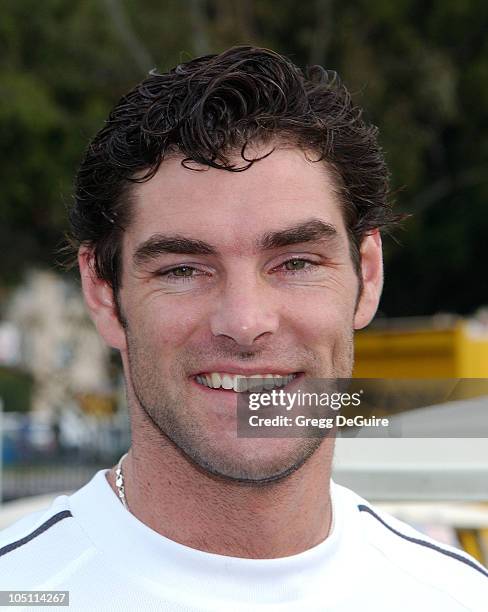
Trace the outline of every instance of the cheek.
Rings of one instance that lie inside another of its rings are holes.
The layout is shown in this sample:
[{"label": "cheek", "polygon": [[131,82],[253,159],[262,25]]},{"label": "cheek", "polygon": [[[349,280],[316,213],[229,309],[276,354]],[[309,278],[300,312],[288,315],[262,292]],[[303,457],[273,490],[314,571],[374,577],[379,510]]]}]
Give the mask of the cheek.
[{"label": "cheek", "polygon": [[335,338],[341,338],[352,333],[355,305],[355,291],[352,287],[349,292],[343,291],[321,290],[314,292],[309,291],[302,295],[291,299],[287,298],[284,314],[285,325],[289,325],[295,329],[307,344],[316,345],[326,340],[331,341]]},{"label": "cheek", "polygon": [[139,306],[134,309],[130,324],[133,329],[137,329],[137,334],[143,343],[150,349],[152,353],[156,352],[160,354],[167,355],[173,350],[185,345],[201,324],[203,316],[203,309],[199,308],[195,300],[179,300],[172,299],[147,300],[143,307]]}]

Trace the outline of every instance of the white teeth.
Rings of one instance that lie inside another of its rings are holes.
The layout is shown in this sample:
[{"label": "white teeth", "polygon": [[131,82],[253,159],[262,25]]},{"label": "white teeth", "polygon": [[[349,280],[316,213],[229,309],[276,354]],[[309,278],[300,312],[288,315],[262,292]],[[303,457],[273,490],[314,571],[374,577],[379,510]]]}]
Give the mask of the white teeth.
[{"label": "white teeth", "polygon": [[219,374],[217,373],[212,373],[211,376],[207,375],[207,379],[208,381],[210,379],[208,387],[212,387],[215,389],[220,388],[221,384],[221,379]]},{"label": "white teeth", "polygon": [[258,374],[256,375],[252,375],[252,376],[248,378],[248,390],[250,391],[257,392],[262,391],[264,386],[263,383],[263,376],[262,376]]},{"label": "white teeth", "polygon": [[274,375],[272,374],[267,374],[263,382],[265,390],[271,390],[274,386],[275,388],[275,382]]},{"label": "white teeth", "polygon": [[224,374],[222,378],[222,382],[221,384],[222,388],[228,390],[233,389],[234,384],[233,381],[232,377],[226,374]]},{"label": "white teeth", "polygon": [[213,389],[217,389],[222,388],[226,390],[232,390],[235,392],[258,392],[283,387],[296,377],[295,373],[287,376],[269,374],[257,374],[249,376],[239,375],[235,375],[224,373],[213,372],[213,373],[197,375],[195,379],[198,383]]},{"label": "white teeth", "polygon": [[247,391],[248,386],[247,385],[247,381],[245,376],[238,375],[234,377],[233,391],[238,392],[243,392]]}]

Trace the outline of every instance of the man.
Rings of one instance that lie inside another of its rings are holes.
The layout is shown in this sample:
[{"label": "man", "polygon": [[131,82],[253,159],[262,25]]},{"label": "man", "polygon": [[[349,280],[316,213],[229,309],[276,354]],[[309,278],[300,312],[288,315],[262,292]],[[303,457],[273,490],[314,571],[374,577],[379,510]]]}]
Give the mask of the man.
[{"label": "man", "polygon": [[439,610],[486,610],[488,572],[468,555],[433,542],[330,480],[334,437],[249,438],[237,436],[236,397],[254,383],[292,389],[308,379],[350,377],[353,363],[353,331],[367,325],[375,315],[382,287],[381,229],[394,220],[387,198],[387,173],[374,128],[366,123],[337,78],[316,67],[305,76],[290,61],[266,49],[240,47],[182,64],[166,74],[152,74],[119,102],[89,148],[79,171],[71,220],[86,303],[101,337],[121,354],[131,418],[132,444],[119,466],[98,472],[87,485],[70,496],[57,497],[50,508],[23,519],[1,535],[0,589],[69,590],[71,608],[77,610]]}]

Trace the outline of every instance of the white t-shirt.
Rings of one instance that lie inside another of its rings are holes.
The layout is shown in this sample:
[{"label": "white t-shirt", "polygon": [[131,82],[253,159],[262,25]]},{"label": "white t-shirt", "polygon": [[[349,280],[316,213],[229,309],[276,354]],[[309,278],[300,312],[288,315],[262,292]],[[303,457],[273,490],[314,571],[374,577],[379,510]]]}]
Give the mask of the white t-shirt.
[{"label": "white t-shirt", "polygon": [[326,540],[305,552],[284,558],[259,560],[236,558],[203,552],[177,543],[156,533],[124,508],[106,480],[106,470],[101,470],[82,488],[70,496],[57,497],[49,509],[31,514],[0,533],[0,590],[69,590],[71,611],[113,611],[214,612],[249,611],[420,612],[488,611],[488,571],[465,553],[437,543],[396,519],[375,509],[350,490],[331,482],[334,523],[332,531]]}]

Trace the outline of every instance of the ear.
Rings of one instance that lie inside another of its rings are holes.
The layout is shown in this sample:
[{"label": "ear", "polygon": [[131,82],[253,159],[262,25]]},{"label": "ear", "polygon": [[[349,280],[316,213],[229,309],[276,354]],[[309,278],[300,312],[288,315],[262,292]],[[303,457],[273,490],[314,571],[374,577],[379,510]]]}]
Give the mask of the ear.
[{"label": "ear", "polygon": [[381,238],[379,230],[374,230],[363,239],[360,250],[361,268],[363,287],[356,310],[354,320],[354,329],[362,329],[370,323],[376,313],[379,303],[383,286],[383,269],[382,246]]},{"label": "ear", "polygon": [[109,346],[123,351],[126,347],[126,338],[124,330],[118,318],[113,291],[109,284],[97,276],[94,265],[94,260],[93,251],[86,247],[80,247],[78,255],[78,260],[84,297],[92,319],[100,335]]}]

